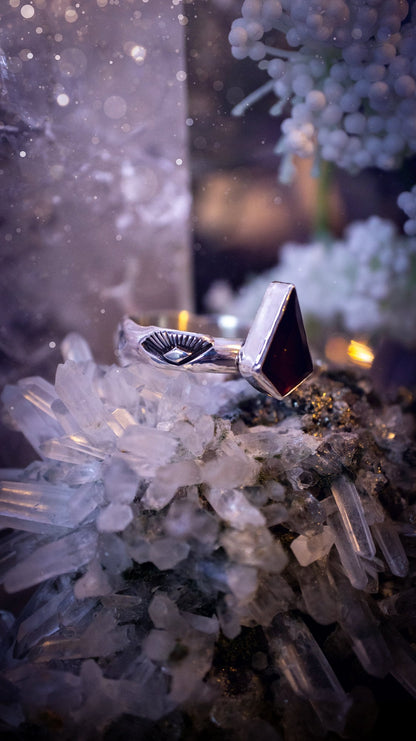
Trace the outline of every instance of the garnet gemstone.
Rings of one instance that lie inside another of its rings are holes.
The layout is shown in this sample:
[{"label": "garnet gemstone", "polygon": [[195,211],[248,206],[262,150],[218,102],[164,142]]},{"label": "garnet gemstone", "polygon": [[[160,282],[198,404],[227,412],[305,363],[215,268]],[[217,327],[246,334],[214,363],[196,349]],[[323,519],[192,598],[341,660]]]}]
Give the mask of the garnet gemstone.
[{"label": "garnet gemstone", "polygon": [[269,344],[261,369],[262,373],[276,389],[280,396],[285,396],[302,382],[313,371],[313,366],[296,292],[294,287],[289,296],[284,310],[276,327],[272,338]]}]

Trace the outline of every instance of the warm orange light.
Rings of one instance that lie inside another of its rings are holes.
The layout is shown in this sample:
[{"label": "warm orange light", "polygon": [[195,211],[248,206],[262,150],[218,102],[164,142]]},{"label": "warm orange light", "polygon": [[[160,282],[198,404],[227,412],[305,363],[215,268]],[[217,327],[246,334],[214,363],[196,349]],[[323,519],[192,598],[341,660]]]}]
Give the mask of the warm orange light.
[{"label": "warm orange light", "polygon": [[369,346],[363,343],[351,340],[348,347],[348,356],[352,362],[365,367],[371,367],[374,359],[374,354]]},{"label": "warm orange light", "polygon": [[178,330],[181,331],[186,331],[188,327],[189,317],[189,312],[185,310],[183,310],[179,312],[178,319]]},{"label": "warm orange light", "polygon": [[348,350],[348,343],[343,337],[339,336],[331,336],[327,341],[325,347],[325,354],[328,359],[332,362],[339,364],[343,364],[347,360]]}]

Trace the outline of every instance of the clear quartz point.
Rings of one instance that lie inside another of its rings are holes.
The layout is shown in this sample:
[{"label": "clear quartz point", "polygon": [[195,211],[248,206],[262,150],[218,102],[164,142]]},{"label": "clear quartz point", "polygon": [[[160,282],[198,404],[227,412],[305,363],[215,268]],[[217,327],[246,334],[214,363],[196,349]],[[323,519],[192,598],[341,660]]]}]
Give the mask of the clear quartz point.
[{"label": "clear quartz point", "polygon": [[339,511],[345,531],[354,550],[357,554],[366,558],[371,558],[375,555],[376,549],[365,515],[358,492],[353,482],[345,477],[340,477],[332,483],[331,489]]},{"label": "clear quartz point", "polygon": [[301,619],[286,615],[275,619],[272,626],[266,631],[272,655],[279,669],[284,675],[296,694],[310,701],[315,711],[324,724],[324,727],[337,732],[342,732],[345,725],[346,715],[351,705],[351,700],[343,689],[326,657],[313,636]]}]

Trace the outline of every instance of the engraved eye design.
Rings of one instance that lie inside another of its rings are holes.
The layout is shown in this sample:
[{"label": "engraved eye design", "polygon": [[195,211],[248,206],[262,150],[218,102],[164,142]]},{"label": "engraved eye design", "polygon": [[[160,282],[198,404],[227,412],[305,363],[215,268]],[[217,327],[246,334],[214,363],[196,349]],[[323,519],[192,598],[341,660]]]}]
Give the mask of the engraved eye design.
[{"label": "engraved eye design", "polygon": [[185,333],[163,330],[151,333],[142,343],[142,347],[156,360],[162,360],[170,364],[178,366],[191,362],[203,354],[213,346],[212,343],[199,335],[193,335],[189,333]]}]

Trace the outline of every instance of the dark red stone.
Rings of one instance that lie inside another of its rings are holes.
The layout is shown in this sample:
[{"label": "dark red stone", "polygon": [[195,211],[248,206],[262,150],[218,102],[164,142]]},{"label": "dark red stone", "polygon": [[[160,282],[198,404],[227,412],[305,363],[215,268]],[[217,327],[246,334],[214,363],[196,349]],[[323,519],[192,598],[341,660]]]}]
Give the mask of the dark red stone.
[{"label": "dark red stone", "polygon": [[277,326],[262,366],[262,372],[275,387],[281,396],[285,396],[306,378],[313,371],[313,366],[299,305],[295,289],[293,289],[288,300],[285,310]]}]

